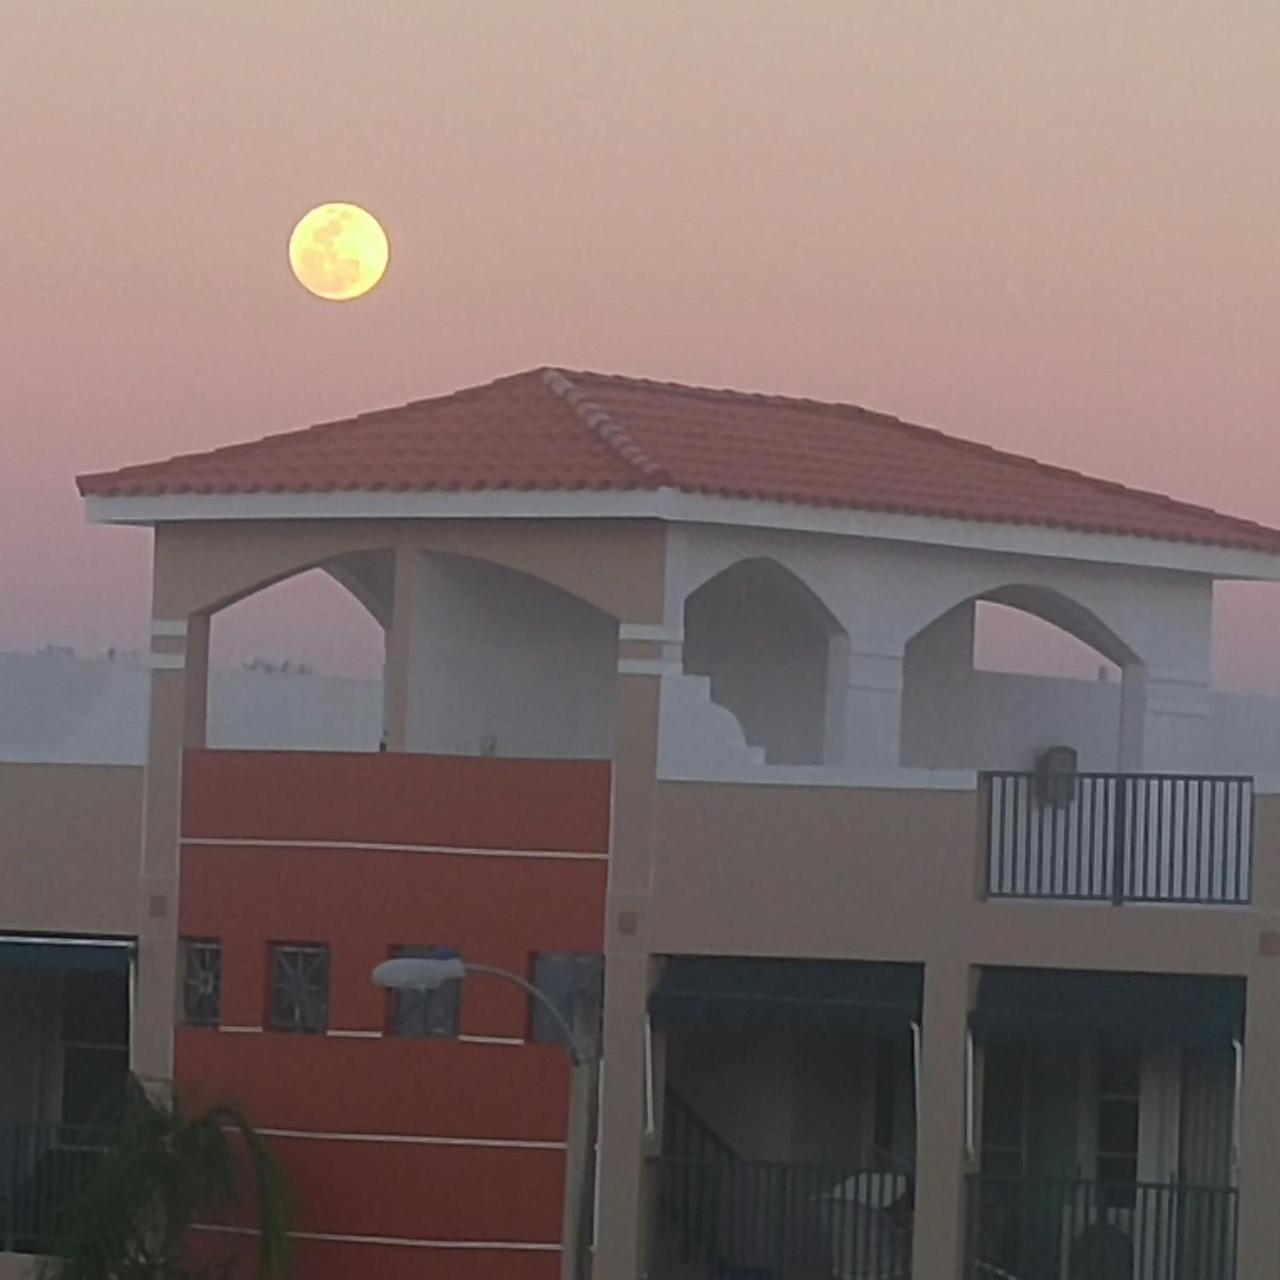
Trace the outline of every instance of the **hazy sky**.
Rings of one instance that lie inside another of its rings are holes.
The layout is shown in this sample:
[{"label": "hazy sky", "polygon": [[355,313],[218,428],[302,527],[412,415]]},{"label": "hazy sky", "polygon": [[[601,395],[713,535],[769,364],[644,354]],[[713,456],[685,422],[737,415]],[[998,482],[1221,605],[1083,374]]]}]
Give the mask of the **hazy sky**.
[{"label": "hazy sky", "polygon": [[[979,439],[1280,524],[1277,412],[1280,394],[1280,5],[1273,0],[502,0],[0,0],[0,178],[5,194],[6,291],[0,322],[0,647],[140,645],[147,615],[148,534],[86,527],[73,473],[228,443],[549,363],[858,401]],[[379,214],[393,241],[386,281],[363,302],[327,305],[302,292],[288,272],[284,241],[303,210],[329,199],[357,200]],[[298,585],[241,606],[221,630],[222,653],[289,653],[341,670],[370,662],[372,633],[340,598]],[[1255,586],[1223,592],[1218,657],[1230,682],[1280,689],[1280,592]]]}]

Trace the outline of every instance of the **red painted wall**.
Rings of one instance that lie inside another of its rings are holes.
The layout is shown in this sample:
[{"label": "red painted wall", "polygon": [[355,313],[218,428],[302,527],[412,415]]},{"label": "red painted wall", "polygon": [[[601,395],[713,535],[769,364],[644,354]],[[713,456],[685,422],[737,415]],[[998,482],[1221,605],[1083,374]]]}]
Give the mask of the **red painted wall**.
[{"label": "red painted wall", "polygon": [[[188,1093],[232,1097],[260,1128],[289,1131],[272,1139],[296,1187],[299,1273],[311,1280],[345,1279],[355,1269],[386,1277],[430,1275],[436,1280],[550,1280],[559,1273],[559,1253],[494,1248],[494,1243],[557,1244],[561,1233],[568,1096],[568,1059],[557,1046],[527,1044],[528,1003],[513,986],[478,977],[468,980],[462,998],[462,1036],[518,1039],[517,1045],[384,1036],[388,998],[369,983],[369,971],[396,945],[451,945],[473,958],[528,974],[536,951],[600,951],[607,862],[602,857],[514,857],[521,852],[603,856],[608,848],[610,775],[607,764],[380,755],[349,756],[201,751],[185,761],[180,931],[184,936],[220,938],[223,949],[222,1029],[177,1029],[177,1081]],[[274,942],[326,943],[331,949],[330,1035],[308,1036],[266,1030],[269,946]]]}]

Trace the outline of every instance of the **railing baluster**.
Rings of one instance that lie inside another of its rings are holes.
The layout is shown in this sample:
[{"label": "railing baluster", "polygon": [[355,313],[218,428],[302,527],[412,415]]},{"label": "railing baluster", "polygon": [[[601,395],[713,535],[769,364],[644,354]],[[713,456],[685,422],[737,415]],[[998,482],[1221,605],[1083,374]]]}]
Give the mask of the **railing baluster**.
[{"label": "railing baluster", "polygon": [[977,1174],[966,1179],[964,1276],[969,1280],[989,1280],[996,1275],[1030,1280],[1087,1274],[1078,1268],[1102,1266],[1104,1260],[1093,1252],[1116,1229],[1124,1234],[1133,1280],[1236,1280],[1237,1191],[1232,1187],[1184,1185],[1177,1182],[1103,1183],[1085,1179],[1009,1178]]},{"label": "railing baluster", "polygon": [[986,773],[986,895],[992,898],[1018,898],[1195,904],[1245,904],[1250,903],[1254,815],[1251,779],[1153,774],[1079,774],[1072,777],[1070,790],[1047,785],[1033,773]]}]

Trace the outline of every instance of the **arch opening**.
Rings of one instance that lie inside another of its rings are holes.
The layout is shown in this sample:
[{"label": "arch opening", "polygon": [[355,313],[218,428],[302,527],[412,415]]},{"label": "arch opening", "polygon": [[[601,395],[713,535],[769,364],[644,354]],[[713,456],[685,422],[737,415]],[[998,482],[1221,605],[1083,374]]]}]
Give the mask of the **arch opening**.
[{"label": "arch opening", "polygon": [[390,601],[379,597],[376,554],[368,552],[369,562],[346,563],[348,558],[302,571],[242,596],[211,615],[206,701],[205,741],[210,748],[279,750],[377,751],[383,737],[383,701],[384,627],[379,615],[389,616]]},{"label": "arch opening", "polygon": [[908,642],[904,655],[900,760],[908,767],[1031,770],[1048,747],[1072,747],[1080,769],[1110,771],[1121,768],[1126,676],[1142,672],[1140,657],[1097,616],[1074,600],[1046,588],[1014,585],[987,592],[961,603],[928,624]]},{"label": "arch opening", "polygon": [[799,578],[772,559],[752,559],[738,562],[700,586],[684,603],[684,672],[708,680],[710,700],[736,716],[748,744],[762,749],[768,764],[802,765],[834,762],[842,743],[845,681],[834,678],[833,663],[847,641],[842,627],[821,599]]}]

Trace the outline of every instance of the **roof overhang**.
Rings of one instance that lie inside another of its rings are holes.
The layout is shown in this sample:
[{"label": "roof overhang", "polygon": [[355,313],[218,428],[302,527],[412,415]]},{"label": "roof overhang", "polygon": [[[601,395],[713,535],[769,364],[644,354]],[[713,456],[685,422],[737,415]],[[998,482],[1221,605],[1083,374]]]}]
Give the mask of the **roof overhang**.
[{"label": "roof overhang", "polygon": [[684,493],[666,488],[599,492],[551,491],[277,493],[86,497],[87,515],[92,523],[135,526],[232,521],[511,519],[655,519],[673,523],[708,524],[875,539],[998,553],[1192,573],[1217,579],[1280,581],[1280,553],[1028,524],[985,522]]}]

